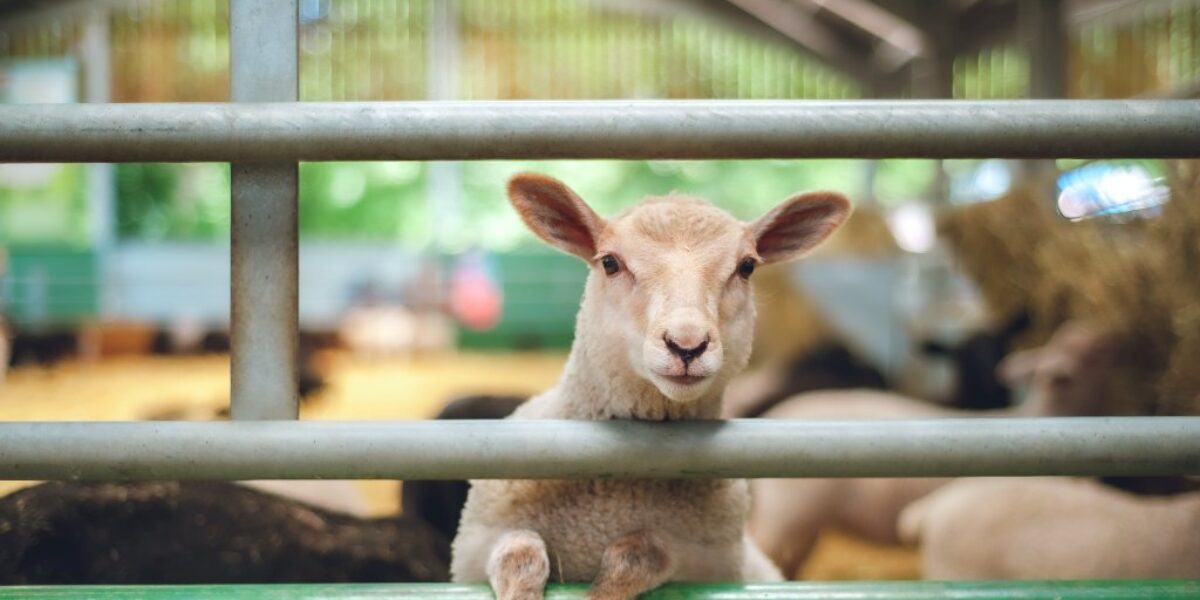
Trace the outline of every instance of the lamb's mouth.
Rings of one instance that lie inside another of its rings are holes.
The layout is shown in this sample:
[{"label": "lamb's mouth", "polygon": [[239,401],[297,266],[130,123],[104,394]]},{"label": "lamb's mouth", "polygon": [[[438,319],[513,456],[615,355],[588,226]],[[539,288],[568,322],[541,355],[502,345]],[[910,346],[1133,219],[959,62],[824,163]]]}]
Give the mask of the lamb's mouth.
[{"label": "lamb's mouth", "polygon": [[703,382],[709,378],[704,375],[698,375],[686,374],[684,375],[659,375],[664,379],[674,384],[684,386],[691,386]]}]

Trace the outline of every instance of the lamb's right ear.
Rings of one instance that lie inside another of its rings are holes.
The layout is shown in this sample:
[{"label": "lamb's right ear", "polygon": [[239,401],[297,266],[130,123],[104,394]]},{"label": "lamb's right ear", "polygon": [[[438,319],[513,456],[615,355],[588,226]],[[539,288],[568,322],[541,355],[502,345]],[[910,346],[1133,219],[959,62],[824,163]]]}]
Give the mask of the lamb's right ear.
[{"label": "lamb's right ear", "polygon": [[597,239],[606,224],[579,196],[562,182],[547,176],[531,173],[522,173],[514,176],[509,180],[507,188],[509,199],[527,226],[540,238],[555,247],[590,262],[595,256]]}]

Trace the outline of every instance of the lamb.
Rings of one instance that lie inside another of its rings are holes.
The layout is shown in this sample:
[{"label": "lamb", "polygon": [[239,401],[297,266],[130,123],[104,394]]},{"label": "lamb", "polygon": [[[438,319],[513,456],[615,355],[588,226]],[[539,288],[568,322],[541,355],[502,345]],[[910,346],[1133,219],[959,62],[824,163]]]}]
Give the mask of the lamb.
[{"label": "lamb", "polygon": [[1024,479],[962,479],[907,507],[900,518],[901,535],[910,543],[920,541],[924,576],[931,579],[1045,579],[1200,578],[1200,491],[1168,497],[1140,497],[1107,488],[1095,482],[1063,478],[1032,478]]},{"label": "lamb", "polygon": [[[605,221],[563,183],[542,175],[520,174],[508,182],[508,197],[528,227],[548,244],[584,259],[591,267],[577,319],[575,340],[561,380],[555,386],[520,406],[511,419],[650,420],[718,419],[725,383],[747,364],[753,334],[754,306],[748,280],[757,265],[794,259],[818,245],[846,219],[850,203],[836,193],[816,192],[793,196],[752,223],[745,224],[702,200],[678,195],[651,198]],[[590,598],[630,598],[670,580],[779,580],[779,574],[745,536],[744,523],[749,504],[748,486],[741,480],[517,481],[474,480],[452,551],[452,579],[457,582],[489,581],[499,600],[541,598],[546,581],[592,582]]]},{"label": "lamb", "polygon": [[[1110,334],[1083,322],[1071,322],[1060,328],[1044,348],[1013,353],[998,366],[1002,377],[1013,382],[1029,377],[1031,384],[1027,400],[1015,408],[970,412],[954,410],[886,392],[867,390],[814,392],[795,396],[764,414],[765,418],[807,419],[908,419],[983,416],[1001,417],[1080,416],[1105,413],[1106,372],[1116,359]],[[874,543],[893,545],[901,543],[896,531],[897,518],[905,506],[949,482],[947,478],[847,478],[839,479],[759,479],[750,483],[754,500],[748,529],[758,546],[788,575],[794,575],[809,555],[821,529],[832,524]]]},{"label": "lamb", "polygon": [[416,335],[416,318],[407,308],[397,305],[369,305],[352,307],[346,314],[337,328],[340,341],[355,354],[372,359],[378,359],[395,356],[407,356],[414,347]]}]

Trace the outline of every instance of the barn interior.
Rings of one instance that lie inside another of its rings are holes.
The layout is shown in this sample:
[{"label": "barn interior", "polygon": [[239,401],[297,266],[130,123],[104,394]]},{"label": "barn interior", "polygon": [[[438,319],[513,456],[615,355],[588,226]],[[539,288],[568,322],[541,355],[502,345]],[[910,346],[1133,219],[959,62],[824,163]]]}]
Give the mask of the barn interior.
[{"label": "barn interior", "polygon": [[[644,198],[675,192],[707,198],[739,219],[752,220],[797,190],[832,189],[850,197],[855,212],[828,243],[800,262],[760,269],[754,276],[758,322],[749,367],[726,391],[726,417],[785,418],[787,403],[801,393],[870,389],[960,416],[1019,410],[1042,392],[1040,376],[1054,370],[1056,394],[1086,384],[1079,415],[1200,417],[1200,163],[1188,159],[1064,159],[537,160],[307,162],[299,166],[299,412],[303,420],[400,420],[503,417],[515,402],[554,386],[565,366],[588,266],[537,241],[504,197],[506,179],[532,170],[560,178],[603,215],[612,215]],[[1200,95],[1200,2],[1191,0],[299,0],[299,101],[688,100],[858,100],[1195,99]],[[0,421],[223,420],[230,406],[231,202],[229,163],[5,164],[0,173]],[[229,102],[230,92],[230,0],[0,0],[0,104]],[[830,520],[785,576],[809,580],[921,579],[920,550]],[[248,487],[360,520],[391,519],[454,501],[407,493],[402,481],[255,482]],[[1127,494],[1187,495],[1200,481],[1183,478],[1105,482]],[[53,582],[6,560],[0,543],[0,583]],[[413,563],[405,572],[413,580],[439,580],[447,567]],[[41,482],[0,480],[0,492],[14,502]],[[35,518],[10,507],[0,511],[1,526]],[[342,543],[370,545],[350,523]]]}]

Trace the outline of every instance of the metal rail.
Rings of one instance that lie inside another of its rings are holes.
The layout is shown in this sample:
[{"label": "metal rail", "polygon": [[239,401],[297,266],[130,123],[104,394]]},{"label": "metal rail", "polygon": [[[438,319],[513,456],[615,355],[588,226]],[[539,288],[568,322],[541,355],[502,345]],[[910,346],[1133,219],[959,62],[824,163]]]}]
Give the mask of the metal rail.
[{"label": "metal rail", "polygon": [[[677,600],[684,597],[702,600],[826,600],[831,598],[865,600],[1190,600],[1200,597],[1200,580],[1120,580],[1116,581],[997,581],[975,582],[896,581],[876,582],[863,581],[760,583],[669,583],[638,597],[644,600]],[[434,600],[493,600],[495,596],[487,584],[359,583],[336,584],[258,584],[194,585],[20,586],[0,589],[0,599],[75,600],[82,597],[97,600],[237,600],[243,598],[259,600],[386,600],[409,599]],[[584,584],[550,584],[546,591],[546,600],[582,600],[587,597],[588,586]]]},{"label": "metal rail", "polygon": [[0,479],[88,479],[92,480],[357,478],[366,479],[555,478],[636,478],[1114,475],[1200,474],[1200,417],[1129,417],[1125,418],[961,419],[894,421],[808,421],[756,420],[663,423],[554,421],[323,422],[273,421],[211,422],[60,422],[0,423]]},{"label": "metal rail", "polygon": [[1200,100],[1030,101],[864,101],[858,102],[746,101],[430,102],[346,103],[27,105],[0,106],[0,162],[197,161],[271,162],[306,160],[419,160],[563,158],[688,159],[798,157],[848,157],[1021,158],[1200,157]]}]

